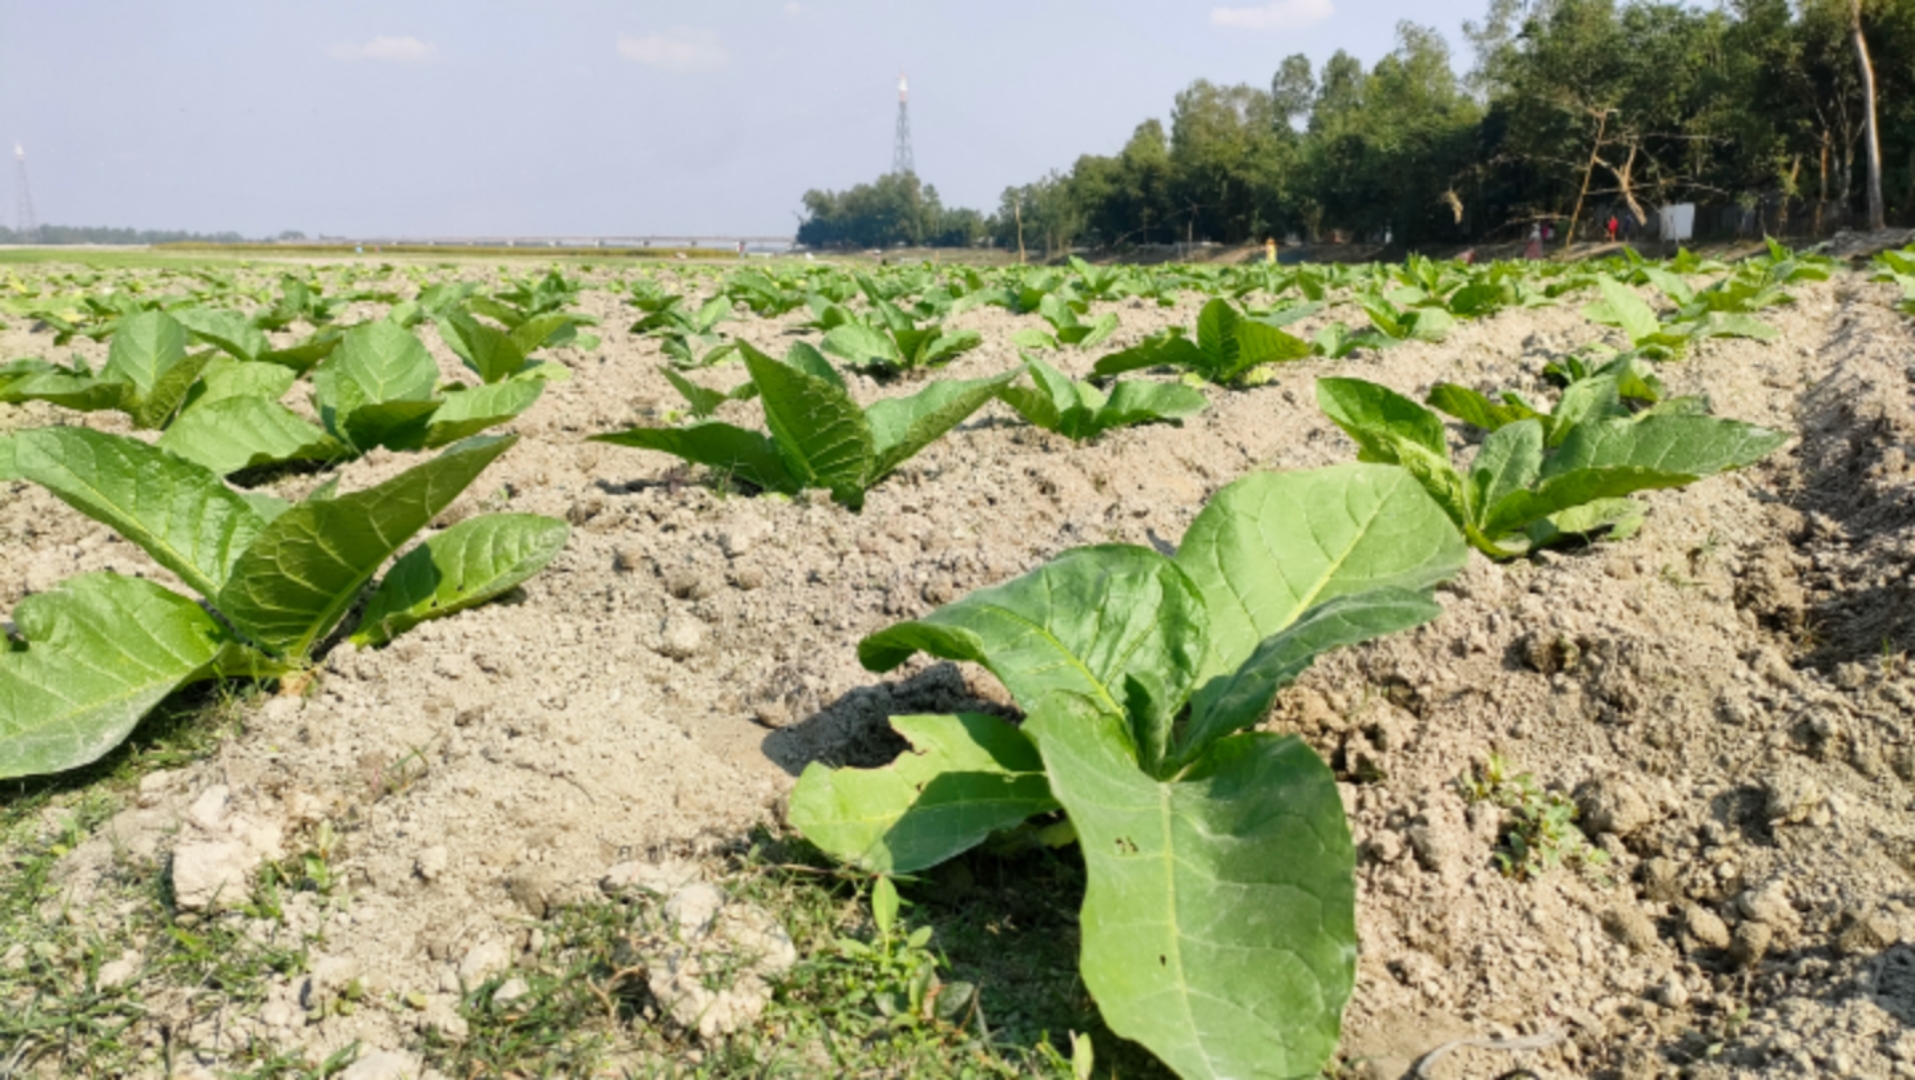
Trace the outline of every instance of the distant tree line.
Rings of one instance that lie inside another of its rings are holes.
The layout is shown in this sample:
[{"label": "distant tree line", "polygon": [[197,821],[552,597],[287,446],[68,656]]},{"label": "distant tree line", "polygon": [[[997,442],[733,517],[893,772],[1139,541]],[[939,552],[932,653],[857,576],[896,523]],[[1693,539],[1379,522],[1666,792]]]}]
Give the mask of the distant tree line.
[{"label": "distant tree line", "polygon": [[41,225],[31,230],[20,231],[0,226],[0,244],[41,245],[89,244],[134,246],[181,242],[242,243],[246,239],[236,232],[223,232],[208,234],[174,230],[139,230],[128,228]]},{"label": "distant tree line", "polygon": [[818,248],[857,248],[888,247],[903,244],[923,246],[971,246],[986,234],[986,220],[977,210],[943,208],[935,187],[922,184],[912,173],[892,173],[842,192],[810,190],[802,197],[806,212],[796,237],[798,243]]},{"label": "distant tree line", "polygon": [[[1463,26],[1474,66],[1459,78],[1446,40],[1433,29],[1400,23],[1393,50],[1370,68],[1341,50],[1317,70],[1303,54],[1282,60],[1268,87],[1195,82],[1174,98],[1168,125],[1147,119],[1115,155],[1084,155],[1069,169],[1008,190],[978,232],[937,227],[966,212],[941,208],[925,186],[914,217],[898,207],[916,178],[889,177],[843,194],[808,192],[801,243],[858,235],[858,244],[991,242],[1052,253],[1075,244],[1122,245],[1195,241],[1242,242],[1290,234],[1313,239],[1334,232],[1415,244],[1516,238],[1540,222],[1587,224],[1612,213],[1647,219],[1658,205],[1687,201],[1707,207],[1706,221],[1777,233],[1866,226],[1871,215],[1915,220],[1915,0],[1731,0],[1707,7],[1649,0],[1491,0],[1484,19]],[[1867,69],[1872,71],[1879,141],[1878,201],[1870,200]],[[854,195],[892,191],[885,215],[868,214]]]}]

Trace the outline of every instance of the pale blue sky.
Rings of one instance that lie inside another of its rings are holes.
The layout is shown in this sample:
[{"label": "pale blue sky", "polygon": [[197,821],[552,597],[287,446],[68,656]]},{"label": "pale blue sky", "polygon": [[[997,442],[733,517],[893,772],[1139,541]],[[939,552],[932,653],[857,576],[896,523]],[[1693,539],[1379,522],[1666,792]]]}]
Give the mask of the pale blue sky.
[{"label": "pale blue sky", "polygon": [[[803,190],[865,182],[889,168],[898,69],[910,72],[917,171],[951,203],[992,210],[1003,188],[1069,165],[1081,152],[1113,153],[1143,118],[1168,116],[1173,94],[1196,78],[1265,85],[1283,56],[1301,50],[1319,62],[1340,46],[1371,62],[1389,50],[1398,19],[1436,25],[1466,66],[1460,23],[1480,16],[1486,0],[1234,0],[1240,8],[1199,0],[890,0],[731,0],[727,2],[250,0],[0,0],[0,139],[25,145],[35,206],[41,222],[274,233],[401,235],[708,232],[790,234]],[[0,210],[13,225],[11,168]]]}]

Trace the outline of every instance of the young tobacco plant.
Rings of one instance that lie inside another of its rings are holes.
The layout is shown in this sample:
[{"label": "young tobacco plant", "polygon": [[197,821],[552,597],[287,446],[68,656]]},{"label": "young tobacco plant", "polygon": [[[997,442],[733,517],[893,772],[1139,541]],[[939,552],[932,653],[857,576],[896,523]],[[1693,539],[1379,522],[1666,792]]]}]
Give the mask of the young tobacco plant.
[{"label": "young tobacco plant", "polygon": [[1080,843],[1089,879],[1080,918],[1082,976],[1112,1031],[1144,1045],[1182,1077],[1315,1076],[1333,1053],[1355,973],[1354,849],[1331,771],[1299,737],[1255,731],[1279,692],[1323,652],[1422,624],[1440,613],[1428,590],[1461,567],[1467,550],[1441,510],[1403,469],[1354,463],[1310,472],[1253,474],[1226,487],[1196,518],[1174,558],[1144,547],[1109,545],[1076,549],[1028,574],[864,639],[858,658],[872,672],[891,671],[915,653],[985,665],[1009,690],[1027,717],[1020,726],[985,715],[896,717],[892,723],[914,748],[883,769],[807,767],[790,800],[792,824],[824,851],[869,873],[902,875],[932,867],[1034,817],[1062,814]]},{"label": "young tobacco plant", "polygon": [[846,360],[856,367],[876,374],[893,376],[944,364],[981,344],[982,336],[974,330],[946,330],[939,324],[923,326],[888,300],[876,299],[868,322],[853,318],[828,331],[820,344],[823,350]]},{"label": "young tobacco plant", "polygon": [[1215,297],[1200,310],[1195,343],[1181,333],[1181,328],[1149,339],[1133,347],[1101,358],[1094,366],[1095,376],[1104,377],[1156,366],[1169,366],[1190,371],[1217,385],[1242,385],[1260,365],[1304,358],[1312,354],[1309,344],[1270,324],[1243,315],[1226,300]]},{"label": "young tobacco plant", "polygon": [[1712,289],[1698,295],[1681,277],[1654,267],[1644,267],[1645,276],[1680,306],[1671,321],[1663,322],[1652,307],[1626,286],[1606,275],[1595,280],[1603,299],[1584,308],[1584,315],[1594,322],[1619,328],[1628,338],[1632,351],[1651,359],[1664,360],[1678,358],[1692,341],[1712,337],[1736,337],[1767,341],[1779,334],[1774,328],[1746,311],[1747,297],[1738,300],[1739,293]]},{"label": "young tobacco plant", "polygon": [[[225,475],[246,468],[291,461],[351,458],[381,446],[397,450],[437,449],[514,418],[537,402],[553,364],[526,365],[499,381],[476,386],[439,386],[439,367],[412,331],[384,318],[356,326],[343,334],[337,350],[313,376],[313,403],[323,425],[317,427],[270,396],[237,394],[195,404],[159,440],[160,448]],[[489,372],[497,375],[508,359],[502,350],[486,355],[498,365]]]},{"label": "young tobacco plant", "polygon": [[1013,343],[1020,347],[1056,350],[1064,346],[1090,348],[1102,343],[1118,328],[1118,317],[1112,312],[1086,323],[1078,317],[1087,311],[1088,305],[1082,301],[1071,302],[1052,292],[1039,301],[1037,312],[1050,326],[1052,330],[1023,329],[1013,335]]},{"label": "young tobacco plant", "polygon": [[1593,420],[1621,419],[1659,414],[1705,414],[1707,404],[1701,397],[1664,398],[1661,382],[1647,369],[1646,362],[1634,354],[1623,354],[1592,367],[1583,357],[1571,356],[1545,366],[1544,376],[1562,384],[1562,391],[1553,410],[1534,405],[1517,392],[1504,390],[1496,401],[1475,390],[1452,383],[1436,383],[1426,397],[1427,404],[1456,419],[1489,433],[1510,423],[1533,418],[1543,426],[1545,447],[1559,447],[1576,425]]},{"label": "young tobacco plant", "polygon": [[1033,425],[1080,442],[1090,440],[1116,428],[1161,421],[1177,422],[1206,410],[1209,402],[1201,390],[1177,383],[1118,381],[1106,392],[1089,382],[1074,382],[1041,359],[1026,356],[1026,365],[1035,384],[1031,387],[1011,385],[999,390],[999,398]]},{"label": "young tobacco plant", "polygon": [[[140,429],[164,428],[196,397],[202,373],[234,365],[243,366],[246,379],[265,385],[278,384],[282,373],[287,383],[331,353],[340,336],[328,330],[286,349],[273,349],[263,333],[235,311],[184,308],[171,311],[140,311],[120,319],[113,330],[107,360],[98,373],[91,372],[81,360],[68,368],[31,358],[0,365],[0,404],[39,400],[81,411],[121,411]],[[188,351],[195,340],[213,345],[214,350]]]},{"label": "young tobacco plant", "polygon": [[529,355],[551,342],[574,317],[563,313],[547,313],[532,317],[507,330],[482,321],[468,311],[453,309],[435,318],[438,332],[452,352],[488,386],[512,380],[546,379],[560,381],[570,378],[570,371],[562,365],[548,361],[531,361]]},{"label": "young tobacco plant", "polygon": [[1353,300],[1369,317],[1380,346],[1406,341],[1441,342],[1455,326],[1455,319],[1438,301],[1438,306],[1400,307],[1387,296],[1379,292],[1358,294]]},{"label": "young tobacco plant", "polygon": [[[106,572],[78,575],[15,606],[13,635],[0,652],[0,778],[59,772],[92,762],[123,741],[140,719],[168,695],[191,682],[232,677],[273,678],[304,667],[333,635],[380,568],[514,442],[512,437],[475,438],[372,488],[339,496],[328,486],[298,504],[228,488],[216,473],[133,438],[78,428],[42,428],[0,439],[0,477],[34,481],[78,511],[112,528],[178,577],[204,604],[148,580]],[[526,514],[490,514],[468,519],[424,541],[391,566],[365,604],[349,639],[361,646],[379,645],[425,619],[448,615],[499,596],[543,568],[562,548],[569,528],[562,521]]]},{"label": "young tobacco plant", "polygon": [[[490,296],[471,296],[467,302],[472,311],[494,319],[514,332],[542,317],[562,314],[566,308],[577,304],[582,285],[553,269],[540,278],[512,282],[510,287]],[[597,337],[579,334],[580,328],[596,325],[598,320],[582,314],[565,314],[563,323],[553,323],[545,339],[529,342],[526,352],[541,346],[574,346],[585,349],[597,348]]]},{"label": "young tobacco plant", "polygon": [[1317,383],[1318,406],[1359,445],[1359,460],[1402,464],[1424,485],[1471,544],[1494,559],[1515,558],[1533,547],[1635,521],[1640,511],[1625,497],[1637,491],[1685,486],[1709,475],[1754,463],[1787,441],[1787,434],[1749,424],[1681,411],[1624,418],[1590,419],[1558,427],[1567,433],[1552,447],[1539,417],[1503,422],[1485,439],[1466,472],[1451,463],[1443,418],[1416,402],[1377,384],[1353,378],[1320,378]]},{"label": "young tobacco plant", "polygon": [[594,436],[592,440],[665,452],[741,479],[762,490],[792,495],[808,487],[830,491],[834,499],[855,510],[862,507],[865,492],[998,394],[1019,372],[986,379],[933,382],[911,396],[882,400],[864,409],[851,398],[839,373],[823,355],[804,342],[793,343],[784,360],[774,359],[741,341],[737,344],[764,407],[769,435],[710,420],[681,428],[640,428]]}]

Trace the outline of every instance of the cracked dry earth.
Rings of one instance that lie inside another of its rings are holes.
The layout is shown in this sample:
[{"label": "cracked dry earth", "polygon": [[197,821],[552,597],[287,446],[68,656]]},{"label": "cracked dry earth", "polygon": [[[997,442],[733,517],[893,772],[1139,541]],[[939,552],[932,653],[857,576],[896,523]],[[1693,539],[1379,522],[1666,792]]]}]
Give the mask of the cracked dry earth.
[{"label": "cracked dry earth", "polygon": [[[1403,1077],[1427,1051],[1462,1040],[1422,1073],[1451,1080],[1527,1069],[1541,1077],[1915,1076],[1915,675],[1906,654],[1915,642],[1915,323],[1893,312],[1890,293],[1852,276],[1798,289],[1799,303],[1766,314],[1783,332],[1773,343],[1713,340],[1661,372],[1672,393],[1707,393],[1719,414],[1796,430],[1801,437],[1758,468],[1648,497],[1649,522],[1636,538],[1499,566],[1479,559],[1439,594],[1446,614],[1419,631],[1329,657],[1281,698],[1270,725],[1304,734],[1337,769],[1359,846],[1360,973],[1346,1020],[1344,1068],[1351,1077]],[[322,1055],[352,1043],[401,1056],[418,1052],[426,1029],[457,1039],[460,984],[511,971],[557,906],[623,888],[647,888],[696,908],[695,882],[671,869],[776,817],[795,774],[809,760],[872,765],[897,751],[887,715],[1009,704],[988,674],[922,661],[879,679],[856,664],[859,637],[1090,542],[1173,545],[1208,496],[1248,470],[1308,468],[1351,459],[1355,449],[1313,407],[1314,376],[1353,373],[1419,396],[1436,380],[1540,393],[1542,364],[1603,334],[1571,307],[1514,312],[1461,326],[1448,341],[1283,368],[1270,385],[1212,394],[1213,409],[1182,427],[1132,428],[1082,448],[1029,428],[995,405],[903,467],[857,515],[825,502],[725,495],[666,457],[581,441],[676,405],[651,342],[630,337],[615,293],[587,292],[585,308],[605,321],[602,347],[561,357],[574,374],[510,427],[525,436],[446,517],[502,506],[566,517],[575,527],[568,549],[514,598],[424,626],[383,651],[333,650],[307,696],[269,698],[210,761],[147,777],[136,800],[61,863],[60,881],[77,918],[114,919],[91,900],[127,860],[169,868],[180,899],[218,912],[252,861],[306,848],[324,821],[343,888],[325,907],[296,898],[257,935],[319,934],[309,971],[268,987],[265,1006],[225,1012],[176,1037],[211,1069],[247,1039]],[[37,488],[0,487],[0,604],[92,568],[166,575]],[[1510,878],[1497,865],[1512,819],[1459,785],[1494,753],[1574,804],[1605,862]],[[1037,320],[981,308],[953,319],[986,337],[946,374],[990,375],[1017,362],[1010,333]],[[1165,325],[1194,322],[1197,299],[1169,310],[1118,303],[1117,349]],[[393,475],[407,462],[384,452],[342,468],[348,490]],[[0,427],[102,421],[43,408],[0,409]],[[726,327],[780,352],[789,327],[756,319]],[[45,334],[0,334],[6,356],[42,353]],[[367,992],[349,1016],[323,1003],[355,982]],[[740,926],[775,946],[781,932],[745,911]],[[1096,353],[1064,355],[1060,366],[1083,375]],[[710,385],[742,380],[736,367],[699,374]],[[296,495],[318,479],[288,476],[277,484]],[[755,405],[732,403],[725,415],[752,423]],[[854,378],[859,397],[899,392]]]}]

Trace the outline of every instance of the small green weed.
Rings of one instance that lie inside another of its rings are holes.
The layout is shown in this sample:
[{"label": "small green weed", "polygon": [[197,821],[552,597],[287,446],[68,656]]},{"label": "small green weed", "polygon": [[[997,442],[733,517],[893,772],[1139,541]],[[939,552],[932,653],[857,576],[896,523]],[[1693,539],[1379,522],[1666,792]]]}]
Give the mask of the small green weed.
[{"label": "small green weed", "polygon": [[1561,864],[1589,869],[1608,863],[1609,853],[1590,844],[1586,836],[1574,824],[1578,811],[1574,803],[1560,792],[1540,790],[1530,773],[1515,774],[1509,761],[1499,753],[1491,753],[1486,763],[1458,781],[1463,795],[1471,804],[1488,802],[1507,811],[1502,844],[1493,855],[1505,875],[1525,881]]}]

